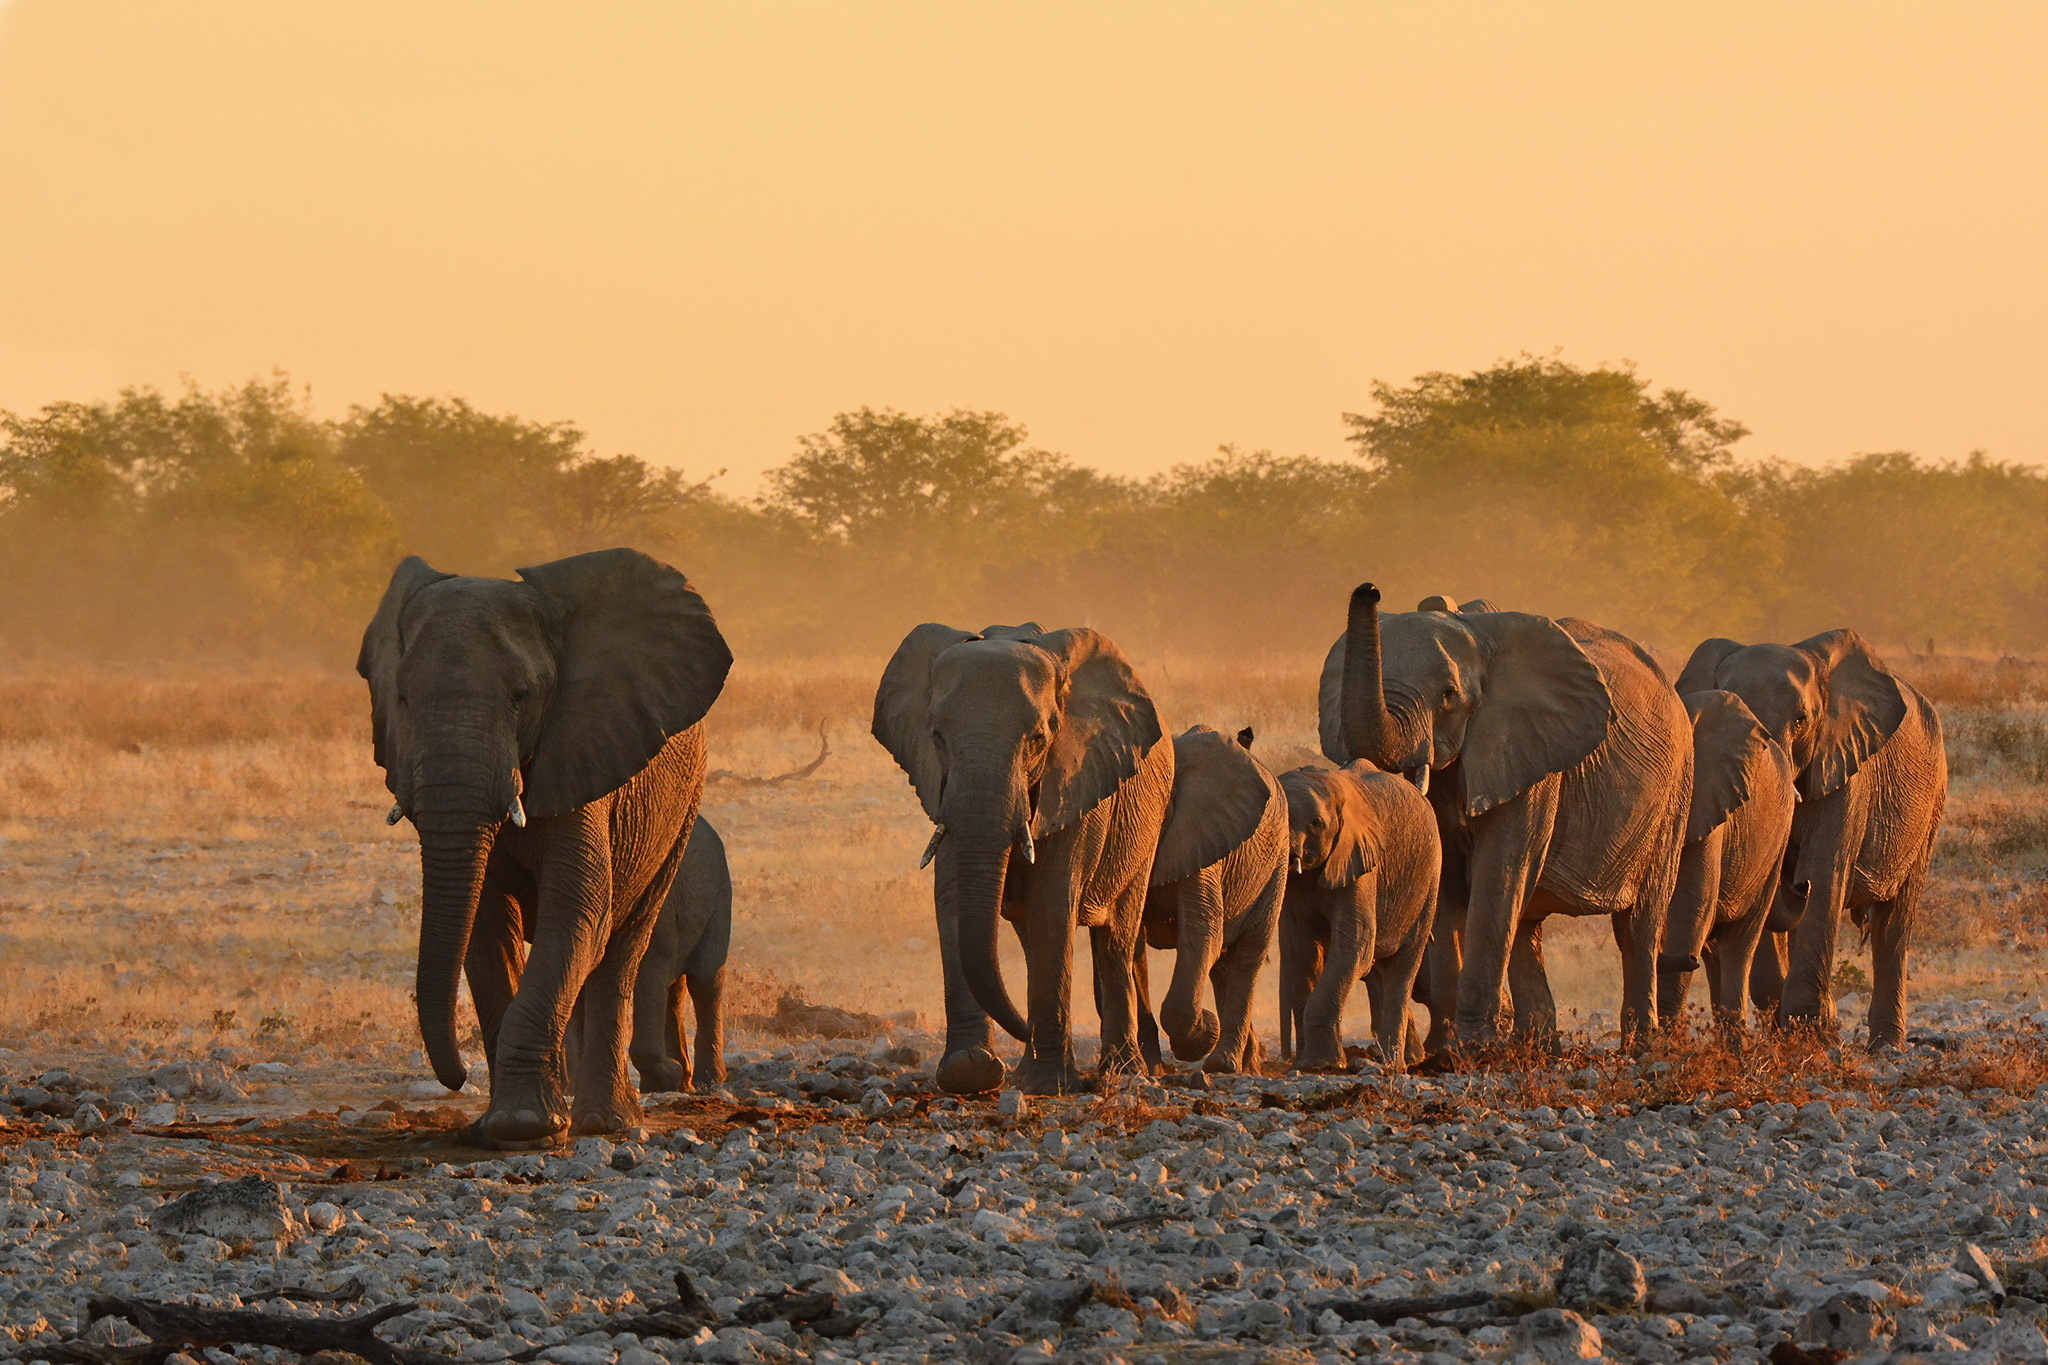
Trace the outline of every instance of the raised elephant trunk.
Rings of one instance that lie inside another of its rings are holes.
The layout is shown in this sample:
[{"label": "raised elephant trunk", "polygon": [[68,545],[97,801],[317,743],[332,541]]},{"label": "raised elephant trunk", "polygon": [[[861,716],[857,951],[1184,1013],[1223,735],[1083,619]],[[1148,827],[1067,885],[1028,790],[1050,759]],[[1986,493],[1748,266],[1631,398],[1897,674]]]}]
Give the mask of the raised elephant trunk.
[{"label": "raised elephant trunk", "polygon": [[458,991],[487,863],[497,832],[496,820],[479,822],[475,817],[421,813],[415,817],[420,829],[422,873],[422,911],[415,991],[421,1037],[438,1080],[450,1090],[460,1090],[468,1079],[458,1046],[456,1014]]},{"label": "raised elephant trunk", "polygon": [[1348,609],[1341,700],[1345,749],[1353,760],[1362,759],[1385,771],[1397,772],[1418,762],[1427,766],[1429,754],[1417,758],[1423,728],[1421,715],[1390,710],[1385,693],[1378,611],[1380,593],[1374,584],[1366,583],[1353,590]]}]

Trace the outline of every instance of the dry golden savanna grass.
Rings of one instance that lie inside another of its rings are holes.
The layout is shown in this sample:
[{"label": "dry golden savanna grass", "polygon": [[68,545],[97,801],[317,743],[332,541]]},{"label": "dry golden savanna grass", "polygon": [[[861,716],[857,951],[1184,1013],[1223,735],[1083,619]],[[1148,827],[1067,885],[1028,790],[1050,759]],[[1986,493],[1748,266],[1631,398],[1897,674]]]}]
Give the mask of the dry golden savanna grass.
[{"label": "dry golden savanna grass", "polygon": [[[418,890],[411,828],[382,824],[389,801],[369,755],[365,690],[354,676],[309,670],[180,672],[74,669],[0,675],[0,1007],[0,1045],[43,1054],[109,1054],[142,1060],[235,1044],[277,1055],[402,1063],[415,1047],[410,998]],[[929,829],[898,770],[866,733],[879,658],[740,665],[711,719],[713,766],[751,775],[787,771],[815,757],[821,724],[833,753],[812,777],[772,788],[714,784],[704,807],[726,835],[736,874],[736,1010],[765,1009],[784,985],[822,1001],[879,1012],[941,1013],[928,875],[915,866]],[[2038,953],[2048,926],[2048,688],[2038,664],[1944,659],[1903,665],[1944,707],[1954,779],[1915,967],[1916,994],[2031,995],[2044,989]],[[1313,658],[1229,664],[1158,657],[1139,662],[1170,726],[1255,727],[1258,752],[1276,769],[1315,759]],[[1614,951],[1604,923],[1552,921],[1547,954],[1565,1019],[1611,1028],[1618,997]],[[1083,1030],[1094,1027],[1082,974],[1076,1009]],[[1274,1017],[1269,973],[1259,1016],[1270,1034]],[[1022,980],[1013,945],[1008,946],[1014,991]]]}]

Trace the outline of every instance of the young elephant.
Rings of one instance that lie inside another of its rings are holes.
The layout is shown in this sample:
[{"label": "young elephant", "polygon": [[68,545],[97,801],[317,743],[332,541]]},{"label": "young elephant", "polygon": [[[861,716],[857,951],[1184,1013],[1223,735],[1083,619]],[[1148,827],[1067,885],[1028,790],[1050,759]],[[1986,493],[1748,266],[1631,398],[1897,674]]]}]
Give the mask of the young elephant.
[{"label": "young elephant", "polygon": [[1341,1066],[1341,1021],[1353,983],[1368,974],[1374,1030],[1389,1066],[1405,1065],[1409,1002],[1434,926],[1442,854],[1436,818],[1428,799],[1411,783],[1360,760],[1337,770],[1312,765],[1288,771],[1279,780],[1289,811],[1292,872],[1287,881],[1280,928],[1282,1047],[1287,1050],[1290,1032],[1298,1042],[1296,1063],[1304,1069]]},{"label": "young elephant", "polygon": [[[1257,974],[1267,959],[1280,911],[1289,848],[1286,806],[1275,781],[1249,750],[1250,730],[1233,739],[1205,726],[1195,726],[1174,739],[1175,768],[1171,802],[1153,867],[1144,920],[1146,940],[1152,947],[1177,950],[1172,983],[1161,1005],[1160,1023],[1180,1060],[1201,1059],[1206,1072],[1255,1071],[1260,1049],[1250,1025],[1251,998]],[[1205,977],[1212,984],[1215,1010],[1200,1005]]]},{"label": "young elephant", "polygon": [[[726,1079],[721,995],[731,931],[732,886],[725,848],[711,821],[699,815],[636,979],[631,1054],[644,1092],[677,1091],[720,1084]],[[695,1069],[683,1040],[683,1009],[686,989],[695,1017],[697,1044]]]},{"label": "young elephant", "polygon": [[1796,805],[1796,770],[1789,752],[1769,734],[1737,694],[1713,688],[1684,697],[1694,728],[1694,784],[1685,844],[1658,963],[1660,1018],[1668,1022],[1682,1009],[1693,971],[1705,964],[1711,1002],[1717,1019],[1739,1030],[1742,1021],[1744,988],[1773,904]]}]

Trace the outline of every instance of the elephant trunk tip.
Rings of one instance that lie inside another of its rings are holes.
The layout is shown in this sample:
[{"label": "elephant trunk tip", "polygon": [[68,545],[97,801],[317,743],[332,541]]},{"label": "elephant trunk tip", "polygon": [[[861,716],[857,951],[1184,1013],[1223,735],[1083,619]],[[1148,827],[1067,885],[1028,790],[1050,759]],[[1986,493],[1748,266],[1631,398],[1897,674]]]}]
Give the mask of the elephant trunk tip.
[{"label": "elephant trunk tip", "polygon": [[1381,600],[1381,594],[1375,583],[1363,582],[1354,589],[1351,598],[1351,603],[1354,609],[1363,608],[1376,608]]}]

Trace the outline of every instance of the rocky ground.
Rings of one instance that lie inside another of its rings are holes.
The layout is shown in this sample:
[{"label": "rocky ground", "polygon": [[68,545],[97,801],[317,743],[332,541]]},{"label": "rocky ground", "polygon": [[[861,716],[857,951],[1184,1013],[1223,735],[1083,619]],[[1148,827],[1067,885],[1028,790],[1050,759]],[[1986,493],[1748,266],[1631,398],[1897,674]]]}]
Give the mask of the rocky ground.
[{"label": "rocky ground", "polygon": [[[514,1356],[573,1365],[656,1365],[656,1361],[1388,1359],[1824,1360],[1858,1356],[1972,1361],[2045,1359],[2048,1103],[2032,1001],[1922,1009],[1912,1049],[1869,1063],[1849,1051],[1663,1052],[1639,1063],[1583,1041],[1538,1068],[1428,1077],[1284,1076],[1132,1085],[1099,1097],[951,1101],[929,1088],[935,1038],[918,1035],[738,1051],[724,1092],[651,1098],[647,1127],[620,1143],[589,1138],[558,1154],[490,1154],[462,1146],[460,1125],[481,1106],[400,1071],[296,1068],[242,1057],[162,1066],[145,1075],[35,1072],[23,1056],[3,1057],[8,1124],[0,1136],[0,1351],[28,1361],[145,1340],[126,1319],[83,1322],[89,1294],[326,1317],[409,1301],[419,1309],[381,1327],[389,1341],[474,1363]],[[1382,1310],[1391,1298],[1460,1299],[1466,1307]]]}]

